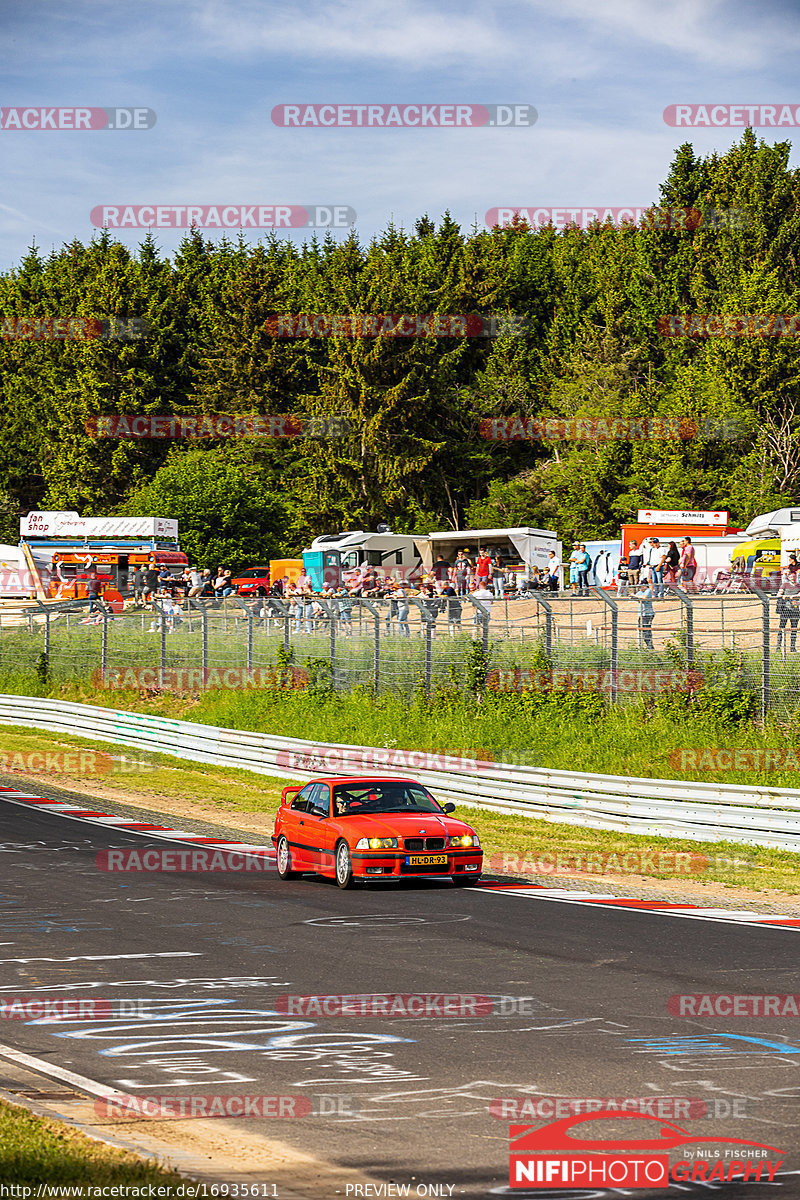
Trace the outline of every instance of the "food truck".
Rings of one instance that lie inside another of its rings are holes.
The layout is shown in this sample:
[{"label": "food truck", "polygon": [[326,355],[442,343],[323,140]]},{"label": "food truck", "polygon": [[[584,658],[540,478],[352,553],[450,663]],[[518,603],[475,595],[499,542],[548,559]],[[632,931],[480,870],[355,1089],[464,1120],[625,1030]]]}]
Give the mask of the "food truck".
[{"label": "food truck", "polygon": [[101,581],[104,598],[115,608],[121,609],[124,597],[132,591],[132,577],[137,567],[165,567],[176,577],[183,574],[188,564],[187,556],[179,550],[177,521],[158,517],[81,517],[75,512],[47,511],[30,513],[20,519],[20,542],[18,547],[0,546],[0,597],[17,599],[35,597],[41,600],[84,598],[90,570],[94,568]]}]

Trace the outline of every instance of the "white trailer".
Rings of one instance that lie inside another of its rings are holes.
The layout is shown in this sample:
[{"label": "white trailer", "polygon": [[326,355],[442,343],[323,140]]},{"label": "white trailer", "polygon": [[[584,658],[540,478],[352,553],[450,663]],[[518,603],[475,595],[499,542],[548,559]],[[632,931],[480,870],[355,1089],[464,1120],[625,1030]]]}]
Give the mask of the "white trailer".
[{"label": "white trailer", "polygon": [[425,540],[417,539],[426,568],[430,569],[434,562],[442,558],[452,564],[460,550],[465,550],[473,560],[475,555],[482,550],[499,553],[503,560],[507,571],[512,571],[525,580],[534,566],[547,571],[550,550],[554,551],[557,559],[561,559],[562,544],[554,531],[528,527],[513,528],[431,532]]}]

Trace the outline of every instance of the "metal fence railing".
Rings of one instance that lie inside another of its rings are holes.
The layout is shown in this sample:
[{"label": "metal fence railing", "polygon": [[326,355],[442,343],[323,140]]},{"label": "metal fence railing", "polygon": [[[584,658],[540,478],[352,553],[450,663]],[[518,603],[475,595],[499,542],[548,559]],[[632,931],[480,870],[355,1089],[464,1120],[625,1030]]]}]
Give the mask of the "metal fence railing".
[{"label": "metal fence railing", "polygon": [[192,691],[211,686],[289,686],[412,693],[416,689],[487,687],[501,691],[554,687],[578,691],[597,691],[615,703],[651,693],[705,690],[750,695],[756,712],[785,712],[795,707],[800,689],[800,610],[766,593],[688,595],[673,588],[654,602],[651,618],[636,601],[594,588],[585,597],[546,592],[523,598],[490,600],[412,597],[407,600],[312,597],[285,604],[277,599],[190,601],[182,607],[157,601],[146,608],[87,612],[87,602],[28,606],[17,627],[0,627],[0,674],[34,671],[45,654],[48,674],[55,679],[92,679],[105,688],[132,686]]}]

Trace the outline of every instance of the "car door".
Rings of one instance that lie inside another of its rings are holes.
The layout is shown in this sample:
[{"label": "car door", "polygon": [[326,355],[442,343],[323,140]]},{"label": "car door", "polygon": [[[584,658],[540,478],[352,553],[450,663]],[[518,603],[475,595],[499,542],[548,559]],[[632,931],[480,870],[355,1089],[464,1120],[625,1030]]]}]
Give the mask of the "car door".
[{"label": "car door", "polygon": [[307,861],[305,846],[306,839],[304,825],[308,803],[317,785],[311,782],[301,789],[294,797],[290,805],[282,810],[281,825],[281,833],[286,836],[290,846],[293,864],[299,868]]},{"label": "car door", "polygon": [[313,785],[306,807],[306,811],[300,821],[302,827],[301,838],[305,843],[308,865],[316,870],[332,870],[333,836],[330,826],[330,790],[328,784],[318,782]]}]

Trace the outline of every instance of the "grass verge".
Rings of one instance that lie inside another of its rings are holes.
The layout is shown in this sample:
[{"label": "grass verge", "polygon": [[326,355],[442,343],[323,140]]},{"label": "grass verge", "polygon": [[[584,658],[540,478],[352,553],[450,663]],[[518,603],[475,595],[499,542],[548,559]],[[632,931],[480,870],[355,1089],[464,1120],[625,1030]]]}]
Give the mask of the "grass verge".
[{"label": "grass verge", "polygon": [[[34,1187],[44,1183],[53,1188],[70,1187],[69,1196],[92,1195],[86,1188],[108,1188],[114,1186],[146,1187],[150,1185],[165,1189],[157,1194],[168,1197],[177,1195],[176,1188],[186,1180],[178,1174],[142,1159],[133,1154],[96,1141],[62,1123],[39,1117],[25,1109],[0,1101],[0,1179],[20,1187]],[[82,1185],[81,1191],[73,1190]]]}]

